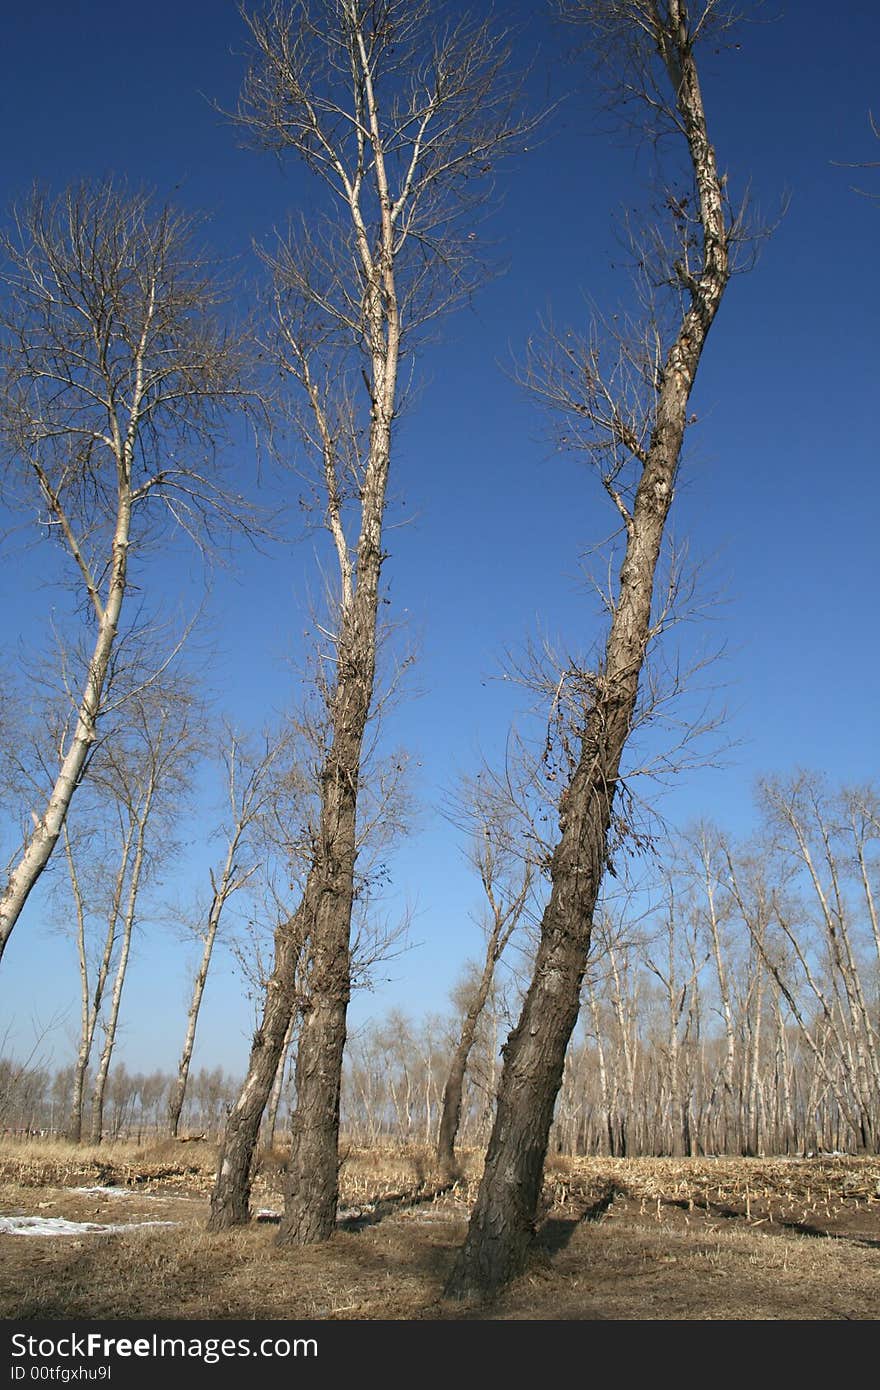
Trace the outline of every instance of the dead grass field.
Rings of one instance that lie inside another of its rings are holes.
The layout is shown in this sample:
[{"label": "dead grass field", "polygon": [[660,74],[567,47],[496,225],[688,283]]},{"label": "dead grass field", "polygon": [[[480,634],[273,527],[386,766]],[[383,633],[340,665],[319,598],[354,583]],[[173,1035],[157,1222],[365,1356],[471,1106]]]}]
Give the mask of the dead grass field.
[{"label": "dead grass field", "polygon": [[7,1319],[562,1319],[569,1320],[702,1319],[873,1319],[880,1316],[880,1160],[848,1158],[788,1160],[582,1160],[551,1163],[545,1188],[543,1217],[530,1270],[492,1303],[458,1306],[442,1302],[441,1288],[464,1232],[478,1174],[478,1155],[468,1159],[465,1180],[444,1191],[426,1153],[350,1151],[342,1167],[340,1228],[328,1246],[292,1251],[278,1249],[271,1212],[281,1211],[280,1156],[268,1156],[255,1185],[254,1208],[264,1213],[246,1229],[210,1236],[204,1228],[216,1154],[207,1144],[179,1143],[76,1149],[61,1143],[25,1144],[9,1140],[0,1144],[0,1218],[28,1216],[124,1227],[112,1235],[98,1230],[66,1236],[0,1234],[0,1317]]}]

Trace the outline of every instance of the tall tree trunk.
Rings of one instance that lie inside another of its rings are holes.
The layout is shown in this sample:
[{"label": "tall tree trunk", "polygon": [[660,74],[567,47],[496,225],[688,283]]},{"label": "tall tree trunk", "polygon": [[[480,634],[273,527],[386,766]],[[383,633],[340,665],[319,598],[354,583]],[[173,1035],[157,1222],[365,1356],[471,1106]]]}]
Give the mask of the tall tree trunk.
[{"label": "tall tree trunk", "polygon": [[350,936],[356,853],[356,809],[362,742],[371,703],[375,670],[375,639],[381,552],[381,529],[391,421],[380,437],[376,432],[376,461],[385,465],[370,476],[364,507],[356,592],[344,611],[339,647],[339,674],[332,704],[333,740],[321,773],[321,816],[314,861],[308,873],[297,931],[282,927],[275,934],[275,962],[268,986],[263,1018],[254,1039],[245,1085],[229,1117],[212,1201],[209,1230],[247,1222],[252,1164],[262,1118],[278,1067],[294,1005],[294,982],[300,942],[308,935],[310,958],[308,994],[302,1003],[302,1021],[296,1063],[296,1103],[280,1243],[306,1243],[327,1239],[334,1229],[337,1202],[339,1106],[347,1008],[350,995]]},{"label": "tall tree trunk", "polygon": [[348,587],[349,561],[344,542],[339,541],[343,593],[336,684],[331,703],[332,743],[321,776],[321,812],[316,859],[309,874],[315,906],[311,922],[311,963],[308,997],[304,1005],[296,1065],[296,1106],[293,1118],[284,1212],[278,1238],[281,1244],[308,1244],[328,1239],[335,1228],[338,1193],[339,1110],[347,1012],[351,989],[350,940],[357,843],[357,801],[364,733],[371,710],[375,677],[379,587],[383,558],[382,539],[400,346],[400,326],[394,277],[393,226],[371,78],[363,62],[382,215],[382,251],[376,263],[365,257],[370,269],[366,310],[372,359],[371,411],[367,467],[363,489],[354,592]]},{"label": "tall tree trunk", "polygon": [[602,1118],[603,1151],[613,1156],[614,1148],[614,1136],[612,1118],[612,1107],[610,1098],[605,1053],[602,1037],[602,1030],[592,980],[588,978],[587,993],[597,1050]]},{"label": "tall tree trunk", "polygon": [[369,560],[372,575],[363,567],[354,606],[360,620],[353,621],[334,709],[334,741],[322,776],[322,807],[318,857],[308,878],[314,881],[315,909],[311,932],[309,988],[304,1005],[296,1060],[296,1105],[292,1121],[291,1148],[285,1192],[285,1210],[279,1233],[279,1243],[308,1244],[328,1239],[335,1227],[338,1192],[338,1147],[341,1082],[347,1011],[351,991],[350,938],[356,854],[356,805],[362,741],[371,702],[375,659],[375,630],[379,556],[370,550],[361,557]]},{"label": "tall tree trunk", "polygon": [[66,847],[71,878],[77,900],[78,924],[78,946],[82,991],[82,1019],[81,1034],[73,1078],[70,1122],[68,1128],[68,1136],[74,1144],[81,1142],[85,1083],[95,1033],[102,1005],[116,938],[129,855],[134,826],[129,824],[126,836],[109,912],[103,952],[98,967],[92,999],[89,1004],[87,969],[85,953],[84,924],[77,875],[70,845],[65,832]]},{"label": "tall tree trunk", "polygon": [[72,1079],[70,1116],[67,1128],[67,1137],[73,1144],[80,1144],[82,1136],[82,1116],[85,1081],[94,1030],[90,1007],[90,996],[85,937],[85,908],[66,823],[63,828],[64,844],[77,920],[77,947],[81,993],[81,1020],[80,1039]]},{"label": "tall tree trunk", "polygon": [[560,811],[560,838],[550,863],[551,893],[543,918],[536,963],[519,1022],[507,1042],[495,1122],[479,1191],[465,1242],[447,1284],[446,1295],[458,1298],[493,1293],[524,1269],[534,1229],[550,1127],[570,1036],[577,1020],[597,900],[609,853],[608,837],[621,760],[633,720],[641,670],[650,639],[654,579],[686,424],[688,402],[704,343],[730,275],[722,187],[707,132],[692,43],[682,5],[670,0],[668,19],[654,11],[655,38],[675,92],[678,117],[687,136],[703,228],[703,265],[698,279],[689,286],[691,301],[662,367],[650,444],[639,458],[642,468],[631,513],[625,507],[626,545],[602,668],[594,676],[592,708],[588,711],[579,757]]}]

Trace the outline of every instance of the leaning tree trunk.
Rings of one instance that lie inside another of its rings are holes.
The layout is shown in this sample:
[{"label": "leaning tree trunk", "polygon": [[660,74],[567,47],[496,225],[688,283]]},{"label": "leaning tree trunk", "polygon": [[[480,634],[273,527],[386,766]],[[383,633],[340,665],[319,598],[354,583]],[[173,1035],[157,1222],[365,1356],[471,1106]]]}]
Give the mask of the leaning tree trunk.
[{"label": "leaning tree trunk", "polygon": [[480,1187],[465,1242],[447,1284],[446,1295],[457,1298],[492,1294],[523,1270],[532,1240],[553,1113],[562,1078],[566,1050],[579,1013],[581,987],[588,957],[596,902],[608,858],[608,836],[622,755],[632,726],[641,670],[650,638],[653,586],[687,418],[688,402],[703,347],[729,277],[727,237],[722,188],[706,129],[700,90],[691,48],[671,23],[656,35],[675,88],[678,111],[689,143],[703,226],[703,259],[700,277],[689,284],[690,302],[660,373],[653,428],[647,450],[634,453],[642,468],[631,512],[625,514],[627,539],[603,664],[594,681],[594,692],[574,772],[560,809],[560,838],[550,864],[551,894],[541,922],[541,937],[533,976],[518,1024],[508,1039],[495,1121]]},{"label": "leaning tree trunk", "polygon": [[485,997],[478,1008],[469,1010],[463,1022],[460,1038],[453,1055],[444,1089],[437,1147],[437,1161],[442,1175],[446,1181],[453,1181],[460,1175],[454,1151],[460,1123],[464,1080],[470,1054],[476,1034],[476,1027]]},{"label": "leaning tree trunk", "polygon": [[212,1232],[247,1223],[255,1153],[262,1119],[277,1071],[295,1006],[297,971],[307,928],[308,884],[303,899],[294,917],[278,925],[275,934],[275,963],[267,985],[261,1022],[254,1035],[245,1082],[234,1107],[229,1113],[220,1152],[208,1226]]},{"label": "leaning tree trunk", "polygon": [[[75,791],[83,777],[89,755],[94,743],[111,656],[118,629],[126,590],[131,507],[130,487],[132,446],[127,443],[119,466],[120,492],[112,551],[108,597],[104,606],[93,584],[89,592],[98,615],[98,628],[78,708],[74,735],[60,768],[45,808],[19,860],[10,873],[0,898],[0,959],[27,899],[49,861],[59,838]],[[79,559],[79,550],[71,536],[72,551]]]},{"label": "leaning tree trunk", "polygon": [[665,489],[639,487],[643,503],[641,517],[637,498],[636,518],[648,533],[643,539],[635,525],[628,545],[620,598],[608,643],[604,698],[596,704],[560,822],[562,835],[551,862],[551,896],[541,922],[541,937],[534,973],[519,1022],[503,1050],[505,1059],[495,1123],[488,1149],[483,1179],[465,1243],[446,1291],[458,1297],[495,1290],[521,1271],[531,1242],[553,1112],[563,1073],[565,1053],[579,1013],[581,988],[588,955],[594,911],[607,857],[607,839],[620,760],[635,705],[637,677],[650,620],[650,585],[643,576],[653,577],[676,454],[664,461],[670,476]]}]

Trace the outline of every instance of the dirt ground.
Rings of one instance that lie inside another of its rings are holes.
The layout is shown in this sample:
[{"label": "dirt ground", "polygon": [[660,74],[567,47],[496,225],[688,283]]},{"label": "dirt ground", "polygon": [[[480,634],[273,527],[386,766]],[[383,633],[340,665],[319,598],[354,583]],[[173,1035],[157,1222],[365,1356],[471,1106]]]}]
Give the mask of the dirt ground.
[{"label": "dirt ground", "polygon": [[[255,1220],[248,1228],[213,1236],[204,1231],[215,1156],[208,1144],[122,1146],[94,1151],[5,1141],[0,1147],[0,1317],[7,1319],[489,1319],[493,1320],[874,1319],[880,1316],[880,1160],[832,1157],[788,1160],[581,1160],[551,1164],[533,1259],[527,1273],[492,1303],[457,1305],[442,1301],[442,1285],[463,1237],[476,1186],[478,1158],[468,1160],[467,1177],[450,1189],[441,1188],[425,1154],[350,1152],[342,1168],[339,1230],[326,1246],[294,1251],[279,1249],[275,1239],[281,1205],[279,1155],[267,1160],[254,1188]],[[73,1234],[11,1234],[6,1222],[19,1216],[90,1224]]]}]

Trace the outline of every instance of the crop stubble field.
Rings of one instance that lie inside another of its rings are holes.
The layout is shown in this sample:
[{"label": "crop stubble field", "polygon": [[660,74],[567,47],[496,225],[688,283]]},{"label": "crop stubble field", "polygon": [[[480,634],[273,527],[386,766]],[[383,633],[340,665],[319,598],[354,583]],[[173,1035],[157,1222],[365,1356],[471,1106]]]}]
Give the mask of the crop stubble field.
[{"label": "crop stubble field", "polygon": [[[247,1228],[212,1236],[205,1229],[216,1151],[206,1143],[123,1144],[83,1150],[59,1143],[6,1140],[0,1144],[0,1316],[6,1319],[558,1319],[573,1320],[696,1319],[873,1319],[880,1316],[880,1159],[823,1156],[799,1159],[557,1159],[548,1165],[541,1224],[530,1269],[496,1301],[461,1306],[442,1301],[442,1285],[463,1235],[479,1172],[479,1155],[465,1156],[463,1179],[443,1188],[427,1152],[348,1150],[341,1169],[340,1227],[328,1245],[295,1251],[280,1249],[275,1240],[281,1197],[282,1155],[266,1155],[254,1188],[255,1219]],[[56,1234],[58,1219],[85,1225],[74,1233]],[[41,1234],[13,1234],[23,1216]]]}]

